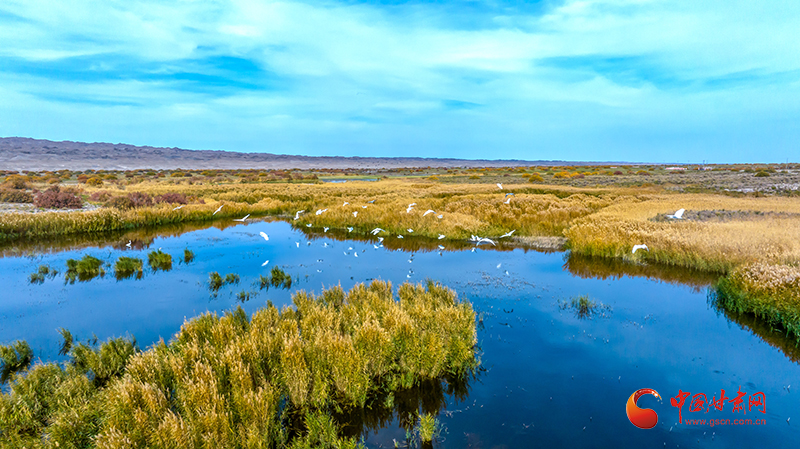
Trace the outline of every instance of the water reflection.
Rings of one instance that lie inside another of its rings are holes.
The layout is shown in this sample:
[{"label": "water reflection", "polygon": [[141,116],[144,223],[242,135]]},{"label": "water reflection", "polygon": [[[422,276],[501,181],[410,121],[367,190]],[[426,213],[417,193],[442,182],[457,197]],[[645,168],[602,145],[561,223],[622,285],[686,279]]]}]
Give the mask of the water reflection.
[{"label": "water reflection", "polygon": [[788,358],[796,363],[800,363],[800,346],[797,341],[789,337],[783,332],[751,313],[740,313],[726,309],[720,306],[717,301],[717,293],[715,289],[710,288],[707,295],[708,303],[718,314],[726,317],[728,321],[737,324],[739,328],[747,330],[762,341],[779,350]]},{"label": "water reflection", "polygon": [[696,292],[700,292],[717,281],[720,275],[718,273],[706,272],[680,267],[664,265],[636,264],[616,259],[589,257],[570,252],[565,254],[565,261],[563,268],[572,274],[581,278],[609,279],[616,280],[626,276],[631,277],[639,277],[666,282],[672,284],[690,286]]}]

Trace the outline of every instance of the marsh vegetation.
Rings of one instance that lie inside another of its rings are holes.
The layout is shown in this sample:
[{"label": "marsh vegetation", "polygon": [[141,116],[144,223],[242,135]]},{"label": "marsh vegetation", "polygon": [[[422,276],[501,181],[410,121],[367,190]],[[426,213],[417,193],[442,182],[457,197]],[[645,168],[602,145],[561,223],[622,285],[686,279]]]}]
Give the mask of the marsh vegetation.
[{"label": "marsh vegetation", "polygon": [[[395,292],[389,282],[375,281],[368,285],[359,284],[346,293],[338,286],[315,295],[300,291],[293,296],[294,307],[280,310],[271,305],[249,316],[239,307],[221,316],[208,313],[187,321],[170,343],[161,342],[141,352],[134,339],[114,338],[100,344],[73,343],[71,333],[67,364],[45,363],[29,367],[33,355],[24,341],[2,348],[3,372],[8,372],[9,390],[0,397],[0,436],[13,447],[120,447],[200,447],[211,441],[216,447],[357,447],[357,439],[344,433],[346,415],[361,416],[366,407],[392,410],[395,399],[424,384],[448,384],[459,390],[477,368],[475,315],[469,303],[459,301],[453,291],[431,281],[426,285],[402,284]],[[420,417],[419,432],[422,441],[430,441],[435,431],[434,415],[425,414]]]}]

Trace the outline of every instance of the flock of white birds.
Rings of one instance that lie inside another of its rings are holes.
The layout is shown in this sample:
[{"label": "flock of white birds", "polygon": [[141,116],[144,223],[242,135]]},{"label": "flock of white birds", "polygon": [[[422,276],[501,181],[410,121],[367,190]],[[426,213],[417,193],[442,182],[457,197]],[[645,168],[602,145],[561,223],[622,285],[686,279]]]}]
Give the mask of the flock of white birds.
[{"label": "flock of white birds", "polygon": [[[496,247],[496,242],[489,238],[475,235],[471,235],[470,241],[475,243],[476,247],[483,243],[490,244]],[[674,213],[666,216],[670,219],[682,220],[686,209],[681,208]],[[635,244],[632,249],[632,254],[635,254],[637,250],[641,249],[646,251],[650,251],[646,244]],[[381,228],[377,227],[369,232],[374,236],[386,231]],[[502,204],[509,204],[514,194],[510,192],[505,194],[506,199]],[[417,204],[415,202],[409,204],[406,209],[406,213],[411,213]],[[516,230],[511,230],[497,239],[511,237]],[[293,220],[298,220],[305,210],[301,210],[296,212]],[[430,214],[437,214],[433,209],[427,209],[422,216],[424,217]],[[239,219],[233,219],[233,221],[244,222],[250,217],[250,213],[244,217]],[[328,211],[326,207],[325,209],[319,209],[314,213],[318,216]],[[383,247],[383,237],[379,237],[380,245],[372,245],[377,249]],[[270,241],[268,235],[262,231],[260,234],[266,241]],[[222,210],[223,205],[218,206],[220,207],[211,215],[215,215]],[[439,241],[447,237],[442,233],[438,235]],[[358,211],[352,211],[353,217],[357,219]],[[502,183],[497,183],[497,187],[503,191]],[[401,239],[405,237],[401,234],[397,234],[396,238]],[[345,200],[342,207],[344,207],[351,204]],[[442,220],[443,214],[439,214],[435,217]],[[352,232],[354,227],[347,227],[348,232]],[[414,233],[413,229],[408,228],[407,233]],[[438,245],[440,250],[446,249],[442,245]],[[330,227],[324,227],[324,232],[328,231]],[[367,202],[372,205],[375,200],[371,200]],[[296,245],[299,249],[300,243],[296,241]],[[362,205],[363,210],[367,208],[367,205]],[[266,261],[262,266],[267,265],[269,261]],[[357,253],[353,253],[355,257],[358,257]],[[310,223],[305,226],[312,227]],[[344,255],[349,255],[346,251]],[[183,206],[179,206],[176,210]]]}]

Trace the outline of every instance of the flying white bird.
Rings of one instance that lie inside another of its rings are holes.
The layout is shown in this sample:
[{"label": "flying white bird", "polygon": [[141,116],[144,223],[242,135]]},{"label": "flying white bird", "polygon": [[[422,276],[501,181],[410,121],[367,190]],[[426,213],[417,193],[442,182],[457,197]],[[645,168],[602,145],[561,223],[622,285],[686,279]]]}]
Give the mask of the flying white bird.
[{"label": "flying white bird", "polygon": [[356,252],[354,252],[354,257],[358,258],[356,257],[358,257],[358,253]]},{"label": "flying white bird", "polygon": [[376,245],[373,244],[374,249],[379,249],[379,247],[380,246]]},{"label": "flying white bird", "polygon": [[373,200],[372,200],[369,201],[367,202],[371,204],[375,202],[374,198]]},{"label": "flying white bird", "polygon": [[441,245],[438,245],[438,248],[441,250],[445,249],[445,247]]},{"label": "flying white bird", "polygon": [[267,265],[268,263],[269,265],[269,260],[266,260],[261,266],[263,267]]},{"label": "flying white bird", "polygon": [[384,239],[384,237],[378,237],[379,242],[382,243]]},{"label": "flying white bird", "polygon": [[296,247],[299,248],[300,246],[300,242],[294,242],[296,243]]},{"label": "flying white bird", "polygon": [[211,215],[215,215],[219,212],[220,212],[223,207],[223,205],[222,205]]},{"label": "flying white bird", "polygon": [[643,249],[649,251],[648,247],[644,244],[633,245],[632,253],[634,253],[639,249]]},{"label": "flying white bird", "polygon": [[366,209],[367,207],[368,206],[364,205],[363,204],[362,209]]},{"label": "flying white bird", "polygon": [[412,207],[417,205],[417,203],[410,203],[408,207]]},{"label": "flying white bird", "polygon": [[683,219],[683,215],[685,211],[685,209],[681,208],[683,209],[680,209],[673,214],[671,215],[667,215],[668,218],[675,219]]},{"label": "flying white bird", "polygon": [[507,200],[502,203],[506,204],[510,204],[511,199],[513,198],[509,197],[506,199]]},{"label": "flying white bird", "polygon": [[484,238],[474,235],[472,235],[470,240],[476,242],[476,246],[481,244],[482,243],[490,243],[494,246],[496,246],[495,242],[490,239],[486,238]]},{"label": "flying white bird", "polygon": [[408,213],[410,213],[411,210],[413,210],[413,206],[409,206],[406,211]]},{"label": "flying white bird", "polygon": [[320,215],[325,212],[327,211],[327,207],[326,209],[320,209],[316,211],[316,215]]},{"label": "flying white bird", "polygon": [[269,237],[268,236],[265,232],[261,231],[259,234],[267,241],[269,241]]},{"label": "flying white bird", "polygon": [[343,207],[350,204],[349,202],[344,202],[342,207]]},{"label": "flying white bird", "polygon": [[516,230],[514,230],[513,230],[509,232],[505,234],[504,234],[498,238],[510,237],[515,231]]},{"label": "flying white bird", "polygon": [[495,267],[498,269],[501,268],[502,264],[503,263],[497,263],[499,264]]},{"label": "flying white bird", "polygon": [[386,231],[382,229],[378,227],[378,228],[373,229],[371,232],[372,235],[376,235],[381,232],[385,232]]},{"label": "flying white bird", "polygon": [[131,248],[132,242],[130,239],[129,242],[125,245],[127,248]]},{"label": "flying white bird", "polygon": [[184,207],[184,205],[180,205],[176,207],[172,210],[174,211],[178,210]]},{"label": "flying white bird", "polygon": [[324,246],[325,248],[328,247],[328,243],[326,242],[324,242],[323,244],[323,248]]},{"label": "flying white bird", "polygon": [[240,219],[233,219],[233,221],[242,222],[246,221],[249,217],[251,215],[249,214],[244,217]]},{"label": "flying white bird", "polygon": [[306,224],[306,227],[310,227],[309,228],[313,226],[311,225],[313,224],[310,223]]},{"label": "flying white bird", "polygon": [[404,238],[403,235],[398,235],[397,238],[402,239]]},{"label": "flying white bird", "polygon": [[352,247],[348,247],[348,251],[351,251],[355,248]]},{"label": "flying white bird", "polygon": [[409,228],[406,230],[410,233],[413,233],[414,232],[413,229]]},{"label": "flying white bird", "polygon": [[442,219],[443,217],[443,215],[441,214],[437,216],[438,219]]},{"label": "flying white bird", "polygon": [[353,214],[354,217],[357,217],[358,212],[356,211],[354,211]]},{"label": "flying white bird", "polygon": [[440,240],[445,238],[446,236],[442,234],[439,234],[438,239]]},{"label": "flying white bird", "polygon": [[473,247],[471,250],[471,252],[475,252],[475,248]]},{"label": "flying white bird", "polygon": [[423,215],[423,217],[429,214],[435,213],[435,211],[430,209],[426,211]]},{"label": "flying white bird", "polygon": [[300,214],[304,213],[306,211],[304,210],[300,210],[302,211],[297,211],[295,215],[294,220],[300,219],[299,218]]},{"label": "flying white bird", "polygon": [[329,230],[329,227],[325,227],[323,228],[325,233],[326,232]]},{"label": "flying white bird", "polygon": [[352,227],[347,227],[349,233],[353,231],[354,228]]},{"label": "flying white bird", "polygon": [[502,190],[503,188],[502,184],[500,183],[495,184]]}]

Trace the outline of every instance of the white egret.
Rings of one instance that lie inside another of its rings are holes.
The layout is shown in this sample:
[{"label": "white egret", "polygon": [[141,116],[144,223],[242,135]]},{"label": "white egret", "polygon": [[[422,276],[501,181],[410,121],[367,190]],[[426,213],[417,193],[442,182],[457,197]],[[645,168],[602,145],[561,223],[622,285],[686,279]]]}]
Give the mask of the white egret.
[{"label": "white egret", "polygon": [[502,265],[502,263],[497,263],[499,264],[495,267],[499,269]]},{"label": "white egret", "polygon": [[323,245],[324,248],[328,247],[328,243],[326,242],[324,242]]},{"label": "white egret", "polygon": [[309,228],[313,226],[312,225],[311,223],[307,223],[309,224],[305,224],[307,225],[305,226]]},{"label": "white egret", "polygon": [[240,219],[233,219],[233,221],[242,222],[246,221],[249,218],[250,214],[247,214],[246,216]]},{"label": "white egret", "polygon": [[368,206],[364,205],[363,204],[362,209],[366,209],[367,207]]},{"label": "white egret", "polygon": [[384,239],[384,237],[378,237],[379,242],[382,243]]},{"label": "white egret", "polygon": [[502,190],[503,188],[502,184],[500,183],[495,184]]},{"label": "white egret", "polygon": [[435,213],[435,211],[430,209],[428,209],[423,215],[423,217],[429,214]]},{"label": "white egret", "polygon": [[130,239],[129,241],[126,245],[126,247],[130,249],[132,245],[132,241]]},{"label": "white egret", "polygon": [[673,214],[671,215],[667,215],[668,218],[675,219],[683,219],[683,215],[685,211],[683,208],[678,210]]},{"label": "white egret", "polygon": [[403,235],[398,235],[397,238],[402,239],[404,238]]},{"label": "white egret", "polygon": [[350,204],[349,202],[344,202],[342,207],[343,207]]},{"label": "white egret", "polygon": [[266,260],[261,266],[263,267],[267,265],[268,263],[269,265],[269,260]]},{"label": "white egret", "polygon": [[643,244],[633,245],[632,253],[634,253],[635,254],[638,249],[643,249],[649,251],[647,245]]},{"label": "white egret", "polygon": [[357,217],[358,211],[354,211],[353,214],[354,217]]},{"label": "white egret", "polygon": [[471,250],[471,252],[475,252],[475,248],[473,247]]},{"label": "white egret", "polygon": [[300,210],[302,211],[297,211],[295,215],[294,220],[300,219],[299,218],[300,214],[304,213],[306,211],[304,210]]},{"label": "white egret", "polygon": [[325,227],[323,228],[325,233],[326,232],[329,230],[329,227]]},{"label": "white egret", "polygon": [[223,205],[218,206],[220,207],[211,215],[215,215],[219,212],[220,212],[223,207]]},{"label": "white egret", "polygon": [[327,208],[325,209],[320,209],[316,211],[316,215],[320,215],[328,210]]},{"label": "white egret", "polygon": [[259,234],[267,241],[269,241],[269,237],[268,236],[265,232],[261,231]]},{"label": "white egret", "polygon": [[417,205],[417,203],[410,203],[408,207],[412,207]]},{"label": "white egret", "polygon": [[374,249],[379,249],[379,247],[380,246],[376,245],[373,244]]},{"label": "white egret", "polygon": [[443,215],[441,214],[437,216],[438,219],[442,219],[443,217]]},{"label": "white egret", "polygon": [[372,200],[369,201],[367,202],[371,204],[375,202],[374,198],[373,200]]},{"label": "white egret", "polygon": [[438,236],[438,240],[444,239],[446,236],[442,234],[439,234]]},{"label": "white egret", "polygon": [[496,246],[496,243],[490,239],[486,238],[484,238],[474,235],[472,235],[470,240],[476,242],[476,245],[480,245],[482,243],[490,243],[494,246]]},{"label": "white egret", "polygon": [[358,258],[356,257],[358,257],[358,253],[356,252],[354,252],[354,257]]},{"label": "white egret", "polygon": [[409,228],[406,230],[410,233],[413,233],[414,232],[413,229]]},{"label": "white egret", "polygon": [[376,235],[381,232],[385,232],[386,231],[382,229],[378,227],[378,228],[373,229],[371,232],[372,235]]},{"label": "white egret", "polygon": [[511,198],[512,197],[509,197],[506,199],[507,200],[502,203],[504,204],[508,204],[506,205],[510,204]]},{"label": "white egret", "polygon": [[445,247],[441,245],[438,245],[438,248],[441,250],[445,249]]},{"label": "white egret", "polygon": [[172,210],[174,211],[178,210],[184,207],[184,205],[180,205],[176,207]]},{"label": "white egret", "polygon": [[348,247],[348,251],[352,251],[353,249],[353,247]]},{"label": "white egret", "polygon": [[300,246],[300,242],[294,242],[296,243],[296,247],[299,248]]},{"label": "white egret", "polygon": [[510,237],[515,231],[516,230],[514,230],[513,230],[509,232],[505,234],[504,234],[498,238]]},{"label": "white egret", "polygon": [[408,213],[410,213],[411,210],[413,210],[413,206],[409,206],[406,211]]},{"label": "white egret", "polygon": [[343,254],[347,256],[348,254],[349,256],[349,253],[345,251],[343,251]]},{"label": "white egret", "polygon": [[347,227],[348,231],[348,233],[352,232],[354,228],[352,227]]}]

